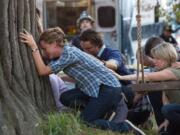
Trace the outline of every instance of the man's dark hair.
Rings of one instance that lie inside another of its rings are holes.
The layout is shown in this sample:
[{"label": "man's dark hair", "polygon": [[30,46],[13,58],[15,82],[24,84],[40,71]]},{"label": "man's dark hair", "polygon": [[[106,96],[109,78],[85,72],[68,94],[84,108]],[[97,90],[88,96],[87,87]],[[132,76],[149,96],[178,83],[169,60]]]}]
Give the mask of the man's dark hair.
[{"label": "man's dark hair", "polygon": [[89,30],[85,30],[80,36],[80,40],[85,42],[88,41],[94,45],[100,48],[101,47],[103,46],[103,42],[100,35],[98,33],[91,29],[87,29]]},{"label": "man's dark hair", "polygon": [[150,38],[146,41],[144,48],[145,55],[146,55],[151,57],[151,49],[161,43],[164,42],[162,38],[154,36]]}]

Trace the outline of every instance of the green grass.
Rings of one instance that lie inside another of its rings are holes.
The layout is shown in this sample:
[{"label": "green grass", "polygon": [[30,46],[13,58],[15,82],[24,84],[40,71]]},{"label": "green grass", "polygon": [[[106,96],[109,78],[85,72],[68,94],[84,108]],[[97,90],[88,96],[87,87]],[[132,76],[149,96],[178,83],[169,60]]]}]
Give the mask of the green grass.
[{"label": "green grass", "polygon": [[47,116],[47,120],[43,121],[42,126],[43,131],[43,135],[80,135],[82,131],[81,127],[81,123],[79,117],[78,119],[78,115],[76,116],[71,113],[64,113],[58,114],[60,113],[56,113],[54,114],[49,114],[51,115]]},{"label": "green grass", "polygon": [[[87,127],[80,119],[79,117],[79,113],[76,114],[68,112],[69,113],[53,113],[47,116],[46,117],[41,123],[42,135],[134,135],[131,133],[125,134],[121,134],[117,132],[114,132],[106,130],[106,131],[94,128]],[[152,131],[144,131],[148,134],[146,135],[156,135],[156,133]]]}]

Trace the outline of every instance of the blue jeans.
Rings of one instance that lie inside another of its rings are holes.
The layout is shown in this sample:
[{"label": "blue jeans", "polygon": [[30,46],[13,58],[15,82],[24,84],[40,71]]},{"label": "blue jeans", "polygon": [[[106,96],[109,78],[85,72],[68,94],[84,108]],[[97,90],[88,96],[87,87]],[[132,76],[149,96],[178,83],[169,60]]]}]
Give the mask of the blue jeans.
[{"label": "blue jeans", "polygon": [[178,134],[176,135],[180,134],[180,104],[169,104],[162,107],[162,113],[165,118],[169,120],[170,124],[170,126],[169,124],[171,130],[168,132],[172,132],[170,134],[174,135]]},{"label": "blue jeans", "polygon": [[81,111],[81,115],[80,115],[83,121],[87,122],[90,126],[94,126],[98,127],[102,129],[109,129],[114,131],[125,132],[129,131],[129,129],[125,122],[119,123],[109,122],[108,120],[104,120],[103,117],[111,110],[115,110],[119,102],[121,101],[122,97],[120,88],[111,87],[106,85],[101,85],[100,87],[99,94],[97,98],[91,97],[88,96],[81,91],[77,89],[75,89],[62,93],[60,100],[65,106],[68,106],[77,108],[77,106],[80,106],[80,108],[85,108]]}]

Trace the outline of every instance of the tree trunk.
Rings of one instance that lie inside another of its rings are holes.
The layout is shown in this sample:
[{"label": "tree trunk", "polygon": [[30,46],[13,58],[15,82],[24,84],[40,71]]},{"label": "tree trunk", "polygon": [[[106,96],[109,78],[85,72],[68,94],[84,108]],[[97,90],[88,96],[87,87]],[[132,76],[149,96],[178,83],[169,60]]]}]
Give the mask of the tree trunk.
[{"label": "tree trunk", "polygon": [[35,19],[35,0],[0,0],[0,34],[1,38],[0,43],[0,135],[41,135],[38,124],[39,124],[42,114],[46,113],[54,108],[54,102],[49,83],[48,77],[39,77],[36,70],[30,49],[23,45],[18,45],[20,44],[18,35],[24,28],[35,36],[38,36]]}]

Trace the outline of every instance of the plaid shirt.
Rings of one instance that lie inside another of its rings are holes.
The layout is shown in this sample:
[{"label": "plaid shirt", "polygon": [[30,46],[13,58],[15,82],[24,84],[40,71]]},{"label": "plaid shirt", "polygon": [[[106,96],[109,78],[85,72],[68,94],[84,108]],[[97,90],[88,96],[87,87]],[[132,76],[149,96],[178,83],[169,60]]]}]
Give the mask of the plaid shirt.
[{"label": "plaid shirt", "polygon": [[92,97],[98,97],[100,85],[103,84],[114,87],[119,87],[121,86],[119,82],[113,74],[98,60],[92,56],[82,51],[75,47],[72,47],[65,44],[63,52],[59,59],[54,61],[50,61],[49,65],[52,70],[52,72],[57,73],[62,70],[68,75],[77,81],[77,86],[86,94]]}]

